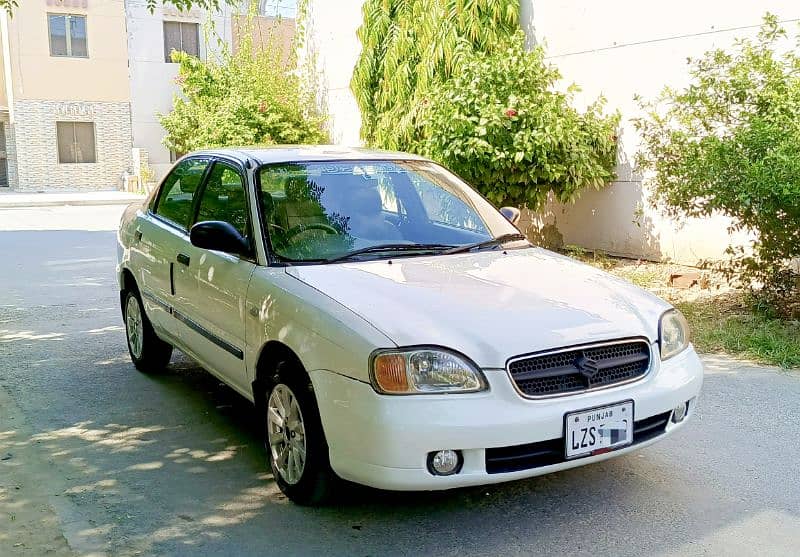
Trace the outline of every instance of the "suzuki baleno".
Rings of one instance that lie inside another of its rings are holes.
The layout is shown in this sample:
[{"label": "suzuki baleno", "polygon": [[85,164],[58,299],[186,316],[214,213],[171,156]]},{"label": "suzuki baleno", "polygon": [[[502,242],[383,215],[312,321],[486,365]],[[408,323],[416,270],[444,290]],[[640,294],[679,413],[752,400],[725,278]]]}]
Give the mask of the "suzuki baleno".
[{"label": "suzuki baleno", "polygon": [[294,502],[309,504],[324,500],[337,477],[389,490],[434,490],[514,480],[588,464],[646,446],[679,429],[693,413],[702,382],[702,365],[690,344],[685,318],[666,302],[626,282],[568,258],[530,245],[514,226],[520,212],[510,207],[498,210],[456,176],[431,161],[408,154],[321,147],[262,148],[196,152],[178,161],[149,199],[126,210],[120,226],[118,253],[121,302],[131,359],[140,371],[166,367],[176,346],[253,403],[261,420],[270,466],[279,488]]}]

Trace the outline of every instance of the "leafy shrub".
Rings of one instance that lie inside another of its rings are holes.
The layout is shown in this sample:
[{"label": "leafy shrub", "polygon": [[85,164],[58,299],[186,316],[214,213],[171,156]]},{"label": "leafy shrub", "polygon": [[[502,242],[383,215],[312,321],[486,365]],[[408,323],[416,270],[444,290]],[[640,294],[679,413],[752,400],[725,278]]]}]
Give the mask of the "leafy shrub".
[{"label": "leafy shrub", "polygon": [[519,0],[366,0],[363,7],[364,22],[358,32],[363,48],[355,68],[351,86],[362,113],[362,139],[371,146],[426,154],[461,174],[495,203],[538,209],[551,189],[561,201],[574,201],[583,187],[602,187],[614,178],[618,116],[602,116],[602,102],[596,102],[582,114],[571,107],[573,88],[562,94],[554,88],[560,75],[555,68],[546,64],[540,46],[527,53],[519,23]]},{"label": "leafy shrub", "polygon": [[180,64],[177,80],[183,96],[175,96],[173,112],[161,116],[161,122],[167,133],[164,143],[172,151],[183,153],[202,148],[237,145],[324,143],[328,139],[322,127],[322,119],[310,94],[303,89],[297,74],[284,62],[281,50],[274,43],[270,48],[254,50],[252,46],[251,22],[244,25],[239,49],[234,54],[225,48],[217,59],[202,60],[184,53],[173,52],[173,60]]},{"label": "leafy shrub", "polygon": [[465,55],[461,69],[457,74],[434,89],[429,100],[423,100],[424,138],[421,148],[426,154],[448,166],[478,188],[488,199],[498,205],[524,206],[533,209],[540,207],[551,190],[561,202],[573,202],[585,187],[601,188],[613,179],[616,160],[616,132],[619,115],[603,116],[601,98],[581,113],[572,106],[573,87],[566,92],[556,91],[555,84],[561,77],[557,69],[545,63],[543,48],[536,46],[530,52],[524,49],[524,35],[520,31],[507,44],[506,48],[491,54],[473,53]]},{"label": "leafy shrub", "polygon": [[797,289],[797,278],[789,269],[790,259],[800,257],[800,89],[800,57],[794,49],[786,48],[787,36],[773,15],[767,15],[756,40],[739,39],[729,51],[713,50],[698,59],[689,61],[690,86],[679,90],[667,88],[653,102],[641,102],[645,115],[636,122],[643,139],[643,148],[637,162],[643,168],[652,172],[654,192],[653,201],[673,217],[705,217],[719,212],[733,218],[732,230],[752,230],[758,235],[750,253],[740,248],[729,248],[731,272],[744,282],[758,281],[775,293],[789,294]]}]

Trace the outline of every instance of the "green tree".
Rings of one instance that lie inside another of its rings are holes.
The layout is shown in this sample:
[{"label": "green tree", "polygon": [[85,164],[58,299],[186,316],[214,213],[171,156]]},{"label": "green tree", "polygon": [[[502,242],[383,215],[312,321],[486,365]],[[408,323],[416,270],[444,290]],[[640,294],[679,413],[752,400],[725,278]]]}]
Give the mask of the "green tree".
[{"label": "green tree", "polygon": [[616,133],[619,115],[603,116],[603,99],[598,100],[581,113],[573,107],[573,87],[562,93],[554,87],[561,76],[557,69],[545,62],[543,49],[538,46],[527,52],[524,46],[524,36],[520,30],[503,49],[489,54],[472,52],[464,56],[458,74],[432,89],[421,113],[424,124],[424,153],[452,169],[478,188],[495,205],[523,206],[535,209],[542,205],[551,190],[561,202],[574,202],[585,187],[600,189],[613,179],[616,160]]},{"label": "green tree", "polygon": [[181,95],[175,95],[173,112],[161,116],[161,122],[167,132],[164,142],[167,147],[179,153],[218,146],[315,143],[326,143],[327,136],[323,129],[323,119],[316,108],[312,93],[302,87],[296,71],[286,65],[284,55],[273,40],[269,48],[255,50],[252,46],[252,19],[243,28],[241,45],[235,53],[224,47],[217,59],[202,60],[184,53],[173,52],[173,60],[180,64],[177,80],[181,89]]},{"label": "green tree", "polygon": [[640,101],[645,115],[635,121],[643,139],[643,148],[638,158],[638,165],[652,173],[653,202],[674,217],[706,217],[716,213],[733,217],[732,230],[750,230],[758,235],[750,250],[729,248],[731,263],[730,270],[747,283],[755,280],[764,284],[774,293],[796,292],[797,278],[789,269],[789,260],[800,257],[800,94],[800,57],[795,49],[789,48],[787,35],[774,16],[768,14],[756,40],[740,39],[728,50],[716,49],[689,63],[690,84],[682,89],[666,88],[653,102]]},{"label": "green tree", "polygon": [[363,23],[357,33],[363,48],[354,70],[351,86],[360,109],[362,118],[362,138],[369,144],[391,149],[412,150],[419,145],[422,124],[419,118],[421,100],[428,98],[431,88],[459,71],[465,55],[471,51],[491,52],[504,47],[505,43],[519,28],[519,0],[366,0],[362,8]]},{"label": "green tree", "polygon": [[350,84],[362,114],[362,138],[371,146],[415,152],[430,156],[460,173],[495,203],[538,208],[551,190],[561,201],[574,201],[585,186],[600,188],[614,178],[617,115],[603,116],[601,99],[581,114],[572,107],[574,87],[561,94],[554,87],[561,74],[545,62],[543,49],[537,46],[527,53],[519,23],[519,0],[367,0],[363,7],[363,23],[358,32],[363,47]]}]

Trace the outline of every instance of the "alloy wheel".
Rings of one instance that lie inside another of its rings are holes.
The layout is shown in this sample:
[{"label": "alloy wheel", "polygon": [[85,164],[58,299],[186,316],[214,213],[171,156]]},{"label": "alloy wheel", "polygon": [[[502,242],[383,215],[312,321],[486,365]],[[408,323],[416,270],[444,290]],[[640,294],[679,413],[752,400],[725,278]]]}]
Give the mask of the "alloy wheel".
[{"label": "alloy wheel", "polygon": [[135,296],[130,295],[126,307],[126,329],[129,345],[134,358],[138,359],[142,357],[144,338],[144,331],[142,315],[139,303]]},{"label": "alloy wheel", "polygon": [[270,453],[276,470],[287,484],[293,485],[299,482],[302,476],[306,460],[306,441],[305,430],[302,413],[296,398],[291,389],[286,384],[278,384],[272,391],[268,401],[267,410],[267,424]]}]

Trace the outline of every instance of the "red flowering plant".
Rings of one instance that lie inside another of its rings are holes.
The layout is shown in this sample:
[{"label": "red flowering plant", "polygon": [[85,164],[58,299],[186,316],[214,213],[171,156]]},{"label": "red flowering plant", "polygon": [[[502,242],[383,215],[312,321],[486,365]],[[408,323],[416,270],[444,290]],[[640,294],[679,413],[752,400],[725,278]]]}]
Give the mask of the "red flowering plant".
[{"label": "red flowering plant", "polygon": [[545,62],[542,47],[525,50],[523,34],[519,32],[505,49],[492,54],[469,54],[458,74],[437,87],[428,106],[424,106],[424,142],[419,150],[457,172],[496,204],[536,209],[542,205],[551,190],[563,202],[573,202],[587,186],[599,189],[614,179],[616,160],[616,132],[619,121],[619,114],[604,115],[602,98],[582,112],[573,107],[574,86],[562,91],[555,88],[560,75],[557,69]]}]

